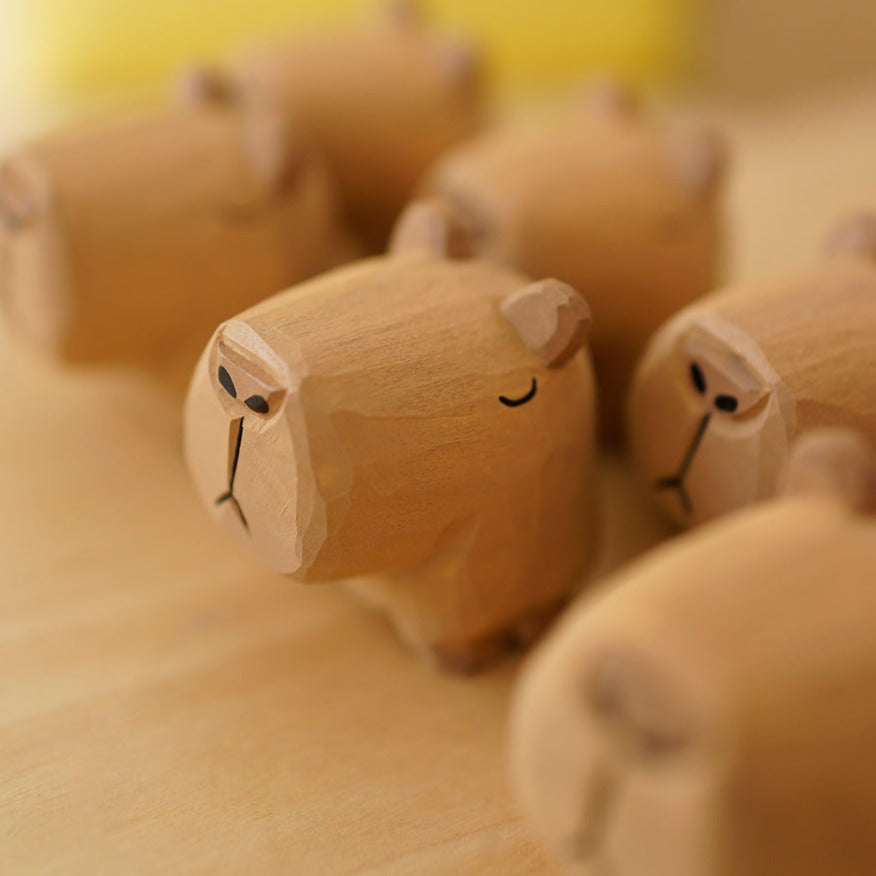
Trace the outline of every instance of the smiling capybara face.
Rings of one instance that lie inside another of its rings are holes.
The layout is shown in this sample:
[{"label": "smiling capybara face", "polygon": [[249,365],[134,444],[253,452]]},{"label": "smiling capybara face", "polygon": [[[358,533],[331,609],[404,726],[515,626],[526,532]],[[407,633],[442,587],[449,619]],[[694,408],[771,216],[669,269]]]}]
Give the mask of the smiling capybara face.
[{"label": "smiling capybara face", "polygon": [[[423,648],[466,644],[500,630],[526,614],[561,600],[573,587],[592,553],[593,384],[585,343],[590,311],[577,292],[554,280],[533,284],[513,271],[486,262],[449,260],[401,233],[398,253],[340,269],[274,297],[219,327],[193,376],[186,408],[186,455],[200,495],[213,514],[274,568],[304,580],[323,581],[367,574],[410,583],[382,599],[407,636]],[[440,226],[426,209],[426,238]]]}]

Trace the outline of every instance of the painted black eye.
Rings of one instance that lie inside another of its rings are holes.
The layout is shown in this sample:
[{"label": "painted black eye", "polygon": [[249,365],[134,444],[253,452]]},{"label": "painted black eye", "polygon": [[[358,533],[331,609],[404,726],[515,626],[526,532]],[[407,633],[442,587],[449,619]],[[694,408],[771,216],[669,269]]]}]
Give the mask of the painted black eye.
[{"label": "painted black eye", "polygon": [[732,396],[723,394],[716,396],[714,404],[720,410],[731,413],[736,411],[738,407],[738,400]]},{"label": "painted black eye", "polygon": [[232,398],[236,398],[237,394],[235,386],[229,373],[224,366],[219,366],[217,374],[219,382],[224,389]]},{"label": "painted black eye", "polygon": [[262,414],[267,414],[269,410],[268,401],[259,395],[253,395],[246,399],[245,405],[255,412]]},{"label": "painted black eye", "polygon": [[697,392],[702,395],[705,394],[707,387],[706,380],[701,368],[696,362],[692,362],[690,366],[690,374],[691,380]]},{"label": "painted black eye", "polygon": [[520,406],[530,401],[536,395],[537,389],[537,380],[533,376],[530,389],[524,396],[517,398],[510,398],[503,395],[499,396],[499,401],[504,405],[510,407],[515,407]]}]

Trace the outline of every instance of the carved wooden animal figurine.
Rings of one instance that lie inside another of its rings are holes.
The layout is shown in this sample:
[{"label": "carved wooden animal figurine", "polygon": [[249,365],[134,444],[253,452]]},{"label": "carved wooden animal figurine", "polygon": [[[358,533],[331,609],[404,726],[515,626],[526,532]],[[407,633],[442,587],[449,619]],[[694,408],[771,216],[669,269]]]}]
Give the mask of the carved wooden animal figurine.
[{"label": "carved wooden animal figurine", "polygon": [[786,479],[789,445],[795,435],[816,426],[833,425],[858,428],[876,440],[876,217],[850,219],[835,235],[828,257],[816,268],[799,274],[725,290],[678,314],[654,337],[638,368],[630,396],[628,438],[634,458],[662,507],[680,524],[694,524],[778,493]]},{"label": "carved wooden animal figurine", "polygon": [[219,320],[336,262],[337,216],[331,184],[319,160],[302,148],[286,120],[273,110],[235,110],[189,81],[186,100],[168,108],[140,111],[59,131],[20,150],[0,166],[0,294],[7,316],[18,333],[46,350],[72,360],[156,360],[187,346],[198,351]]},{"label": "carved wooden animal figurine", "polygon": [[199,493],[210,512],[271,567],[308,583],[371,575],[353,586],[367,600],[383,606],[408,642],[451,669],[470,670],[494,655],[510,637],[528,637],[572,592],[591,557],[594,459],[593,379],[586,343],[590,312],[580,294],[556,280],[533,282],[506,268],[486,262],[448,260],[458,243],[457,232],[433,206],[416,204],[403,218],[396,253],[339,269],[272,298],[222,325],[209,343],[193,376],[185,411],[186,458]]},{"label": "carved wooden animal figurine", "polygon": [[392,224],[410,197],[422,173],[445,150],[476,131],[482,121],[484,109],[480,56],[471,42],[433,30],[422,20],[415,2],[389,3],[387,13],[368,24],[298,36],[252,48],[232,69],[231,84],[247,100],[276,102],[288,110],[326,157],[337,182],[347,216],[357,232],[375,252],[384,250]]},{"label": "carved wooden animal figurine", "polygon": [[516,267],[533,276],[553,275],[585,292],[593,310],[592,348],[600,392],[602,431],[609,436],[619,435],[623,399],[632,368],[647,339],[671,314],[714,286],[721,248],[719,200],[725,152],[714,135],[704,131],[672,133],[641,114],[630,95],[611,83],[598,83],[571,109],[535,123],[493,130],[447,154],[427,175],[423,190],[446,199],[474,232],[476,253]]},{"label": "carved wooden animal figurine", "polygon": [[795,495],[747,510],[663,546],[606,582],[604,589],[573,608],[527,665],[515,697],[511,727],[511,771],[518,799],[533,828],[573,873],[624,876],[823,876],[830,873],[863,876],[876,872],[876,759],[872,756],[876,729],[876,457],[875,449],[857,436],[829,431],[803,436],[792,464]]}]

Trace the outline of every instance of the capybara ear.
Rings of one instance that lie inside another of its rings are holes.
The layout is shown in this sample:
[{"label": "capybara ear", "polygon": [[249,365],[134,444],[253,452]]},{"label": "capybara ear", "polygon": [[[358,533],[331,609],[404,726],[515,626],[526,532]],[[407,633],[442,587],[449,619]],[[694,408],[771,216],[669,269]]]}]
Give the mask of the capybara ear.
[{"label": "capybara ear", "polygon": [[827,237],[824,248],[827,255],[832,255],[846,253],[855,254],[876,261],[876,212],[862,212],[847,218],[836,225]]},{"label": "capybara ear", "polygon": [[854,510],[866,513],[876,513],[876,448],[862,435],[850,429],[836,428],[822,428],[805,433],[796,440],[791,452],[787,492],[793,494],[827,494],[833,496]]},{"label": "capybara ear", "polygon": [[514,292],[501,303],[501,310],[527,346],[549,366],[560,365],[574,355],[584,344],[588,336],[591,320],[590,308],[584,298],[573,287],[554,279],[546,279],[527,286]]},{"label": "capybara ear", "polygon": [[277,107],[259,104],[249,108],[244,121],[243,136],[243,147],[245,160],[260,188],[269,193],[291,188],[304,166],[304,147],[299,140],[287,114]]},{"label": "capybara ear", "polygon": [[215,65],[199,64],[188,68],[178,78],[175,89],[176,102],[185,107],[212,106],[227,106],[236,102],[238,95],[237,87],[232,77],[223,69]]},{"label": "capybara ear", "polygon": [[36,221],[48,206],[49,192],[47,181],[37,167],[27,160],[20,158],[11,158],[0,164],[0,223],[9,230],[13,231],[26,227]]},{"label": "capybara ear", "polygon": [[626,83],[612,76],[605,75],[595,77],[584,83],[580,90],[586,107],[609,116],[626,117],[635,115],[640,108],[640,101],[638,93]]},{"label": "capybara ear", "polygon": [[441,70],[449,82],[459,90],[465,92],[478,90],[483,80],[483,68],[481,52],[475,44],[467,40],[459,38],[445,39],[438,48],[437,60]]},{"label": "capybara ear", "polygon": [[466,258],[474,255],[475,245],[470,227],[452,204],[442,198],[431,198],[414,202],[405,209],[397,222],[389,243],[389,253],[396,254],[411,252],[424,252],[439,258]]},{"label": "capybara ear", "polygon": [[661,681],[653,667],[633,654],[619,652],[603,655],[595,661],[588,680],[585,697],[589,710],[618,745],[623,753],[632,759],[656,760],[675,754],[687,747],[691,740],[690,720],[665,682]]},{"label": "capybara ear", "polygon": [[728,163],[728,149],[725,139],[712,127],[700,127],[673,135],[668,147],[668,154],[671,171],[680,183],[698,200],[708,200],[717,193],[725,177]]},{"label": "capybara ear", "polygon": [[385,19],[389,24],[402,28],[417,28],[424,22],[425,14],[422,2],[418,0],[387,0],[382,8]]}]

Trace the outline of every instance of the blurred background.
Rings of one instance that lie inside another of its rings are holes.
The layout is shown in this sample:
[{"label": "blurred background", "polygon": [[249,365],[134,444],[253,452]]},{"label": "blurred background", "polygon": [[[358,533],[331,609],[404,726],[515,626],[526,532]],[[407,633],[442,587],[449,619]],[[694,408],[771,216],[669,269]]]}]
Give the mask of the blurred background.
[{"label": "blurred background", "polygon": [[[435,22],[476,35],[487,50],[498,94],[554,89],[595,69],[614,71],[637,83],[699,91],[725,99],[761,100],[789,95],[876,74],[876,4],[869,0],[528,0],[425,0],[419,5]],[[158,0],[147,3],[121,3],[116,0],[0,0],[0,122],[7,131],[41,115],[88,101],[158,89],[192,58],[219,59],[269,32],[368,15],[378,3],[359,0]]]},{"label": "blurred background", "polygon": [[[739,278],[789,266],[818,251],[825,229],[841,215],[876,203],[876,180],[869,171],[876,136],[876,2],[869,0],[494,0],[421,0],[422,14],[442,29],[473,35],[485,50],[494,106],[515,106],[522,98],[561,94],[593,72],[610,72],[717,121],[731,141],[734,169],[728,200],[733,242],[730,275]],[[157,0],[141,4],[104,0],[0,0],[0,148],[95,105],[121,103],[134,96],[160,96],[183,68],[197,60],[223,60],[272,34],[370,18],[394,0]]]}]

